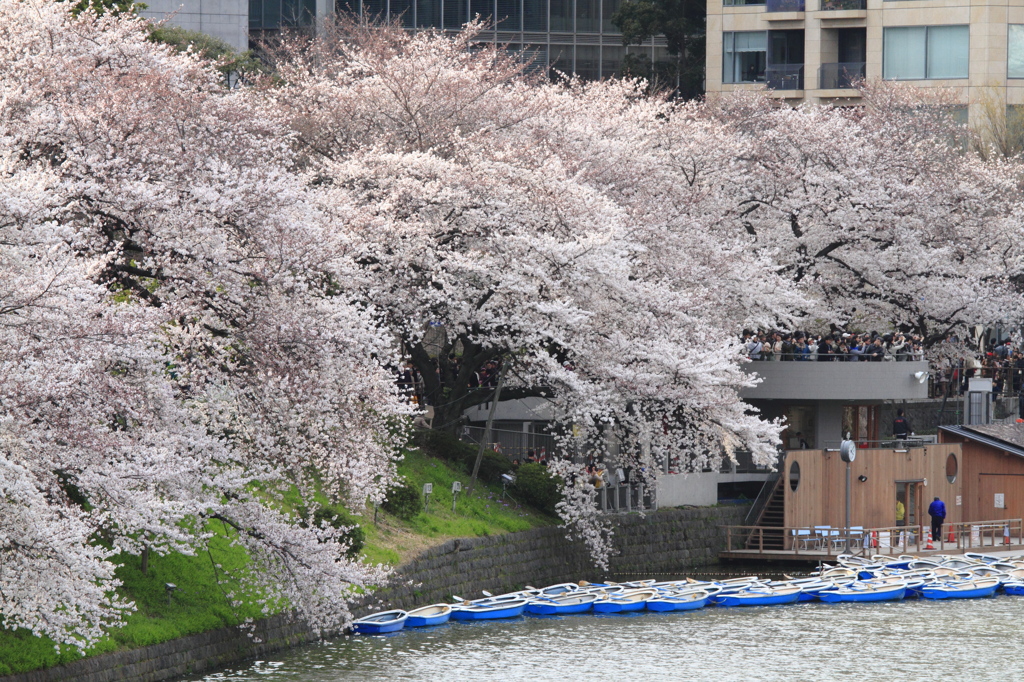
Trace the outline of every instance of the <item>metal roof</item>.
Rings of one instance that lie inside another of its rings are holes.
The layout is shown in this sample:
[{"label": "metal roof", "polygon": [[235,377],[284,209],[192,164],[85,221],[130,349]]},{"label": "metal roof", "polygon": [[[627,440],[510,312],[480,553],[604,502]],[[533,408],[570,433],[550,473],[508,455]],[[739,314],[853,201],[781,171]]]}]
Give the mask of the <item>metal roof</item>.
[{"label": "metal roof", "polygon": [[[1024,427],[1006,424],[1006,425],[939,426],[940,430],[960,437],[975,441],[1020,457],[1024,458],[1024,447],[1007,439],[1012,438],[1016,440],[1024,439]],[[1008,429],[999,427],[1012,427],[1012,431]]]}]

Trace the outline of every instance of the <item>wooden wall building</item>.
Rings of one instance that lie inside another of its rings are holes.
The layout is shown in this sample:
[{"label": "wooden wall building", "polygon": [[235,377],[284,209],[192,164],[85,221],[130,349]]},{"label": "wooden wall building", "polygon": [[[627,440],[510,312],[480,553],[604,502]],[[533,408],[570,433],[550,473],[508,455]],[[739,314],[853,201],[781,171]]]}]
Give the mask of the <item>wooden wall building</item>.
[{"label": "wooden wall building", "polygon": [[963,453],[960,475],[962,490],[963,512],[967,521],[981,521],[1024,517],[1024,424],[990,424],[980,425],[940,427],[940,443],[959,446]]},{"label": "wooden wall building", "polygon": [[[906,510],[906,525],[929,525],[927,508],[935,496],[946,502],[948,523],[971,520],[956,500],[963,499],[963,479],[958,470],[963,457],[960,443],[951,442],[904,449],[859,449],[851,468],[851,525],[866,527],[896,527],[896,503],[899,498]],[[786,456],[783,475],[784,497],[784,523],[785,527],[806,528],[821,525],[841,528],[845,525],[846,465],[835,450],[789,450]]]}]

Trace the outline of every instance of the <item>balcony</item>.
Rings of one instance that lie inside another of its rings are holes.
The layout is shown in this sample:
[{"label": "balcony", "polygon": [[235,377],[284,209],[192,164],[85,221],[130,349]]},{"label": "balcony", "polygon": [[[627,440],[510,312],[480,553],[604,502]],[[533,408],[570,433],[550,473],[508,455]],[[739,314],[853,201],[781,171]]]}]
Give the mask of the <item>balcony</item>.
[{"label": "balcony", "polygon": [[805,12],[805,0],[766,0],[766,12]]},{"label": "balcony", "polygon": [[803,64],[787,64],[785,65],[772,65],[767,67],[765,73],[766,84],[769,89],[776,90],[802,90],[804,86],[803,71]]},{"label": "balcony", "polygon": [[844,62],[842,63],[834,63],[822,64],[819,70],[819,89],[827,90],[842,89],[854,89],[857,83],[865,78],[865,62]]},{"label": "balcony", "polygon": [[755,387],[741,389],[740,396],[746,399],[764,399],[808,401],[825,400],[852,401],[914,400],[927,398],[929,364],[924,361],[892,362],[784,362],[761,361],[747,364],[743,368],[750,373],[755,373],[764,380]]}]

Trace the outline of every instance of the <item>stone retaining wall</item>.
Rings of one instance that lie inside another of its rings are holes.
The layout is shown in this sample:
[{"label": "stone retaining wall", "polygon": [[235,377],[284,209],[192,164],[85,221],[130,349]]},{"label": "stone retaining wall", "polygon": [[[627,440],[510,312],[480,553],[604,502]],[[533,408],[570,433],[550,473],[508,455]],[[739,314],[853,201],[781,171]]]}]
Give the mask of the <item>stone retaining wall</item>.
[{"label": "stone retaining wall", "polygon": [[[642,517],[633,514],[614,518],[616,553],[606,574],[593,567],[581,544],[567,541],[563,530],[551,527],[498,536],[452,540],[428,550],[398,570],[393,584],[352,607],[357,616],[384,608],[403,608],[449,600],[453,594],[476,599],[484,589],[497,593],[520,589],[527,584],[539,586],[562,582],[664,575],[682,576],[714,564],[726,541],[722,526],[741,524],[748,507],[735,507],[662,510]],[[278,616],[257,623],[258,645],[237,628],[225,628],[151,646],[92,657],[63,666],[0,678],[0,682],[155,682],[225,666],[310,641],[313,635],[300,623]]]},{"label": "stone retaining wall", "polygon": [[172,640],[159,644],[82,659],[66,665],[0,678],[0,682],[54,682],[58,681],[81,682],[156,682],[221,667],[249,658],[258,657],[313,640],[313,636],[303,624],[282,614],[255,623],[255,635],[261,642],[257,643],[237,627],[224,628]]},{"label": "stone retaining wall", "polygon": [[477,599],[483,589],[498,593],[521,589],[527,584],[536,586],[581,580],[624,579],[646,575],[683,575],[717,563],[717,555],[725,546],[725,532],[722,525],[741,525],[748,506],[663,510],[640,517],[636,514],[615,517],[614,543],[617,553],[611,559],[608,573],[594,567],[581,543],[566,541],[564,529],[550,527],[499,536],[452,540],[431,549],[400,569],[400,583],[378,593],[364,603],[355,605],[355,613],[359,615],[384,608],[404,608],[449,600],[454,595]]}]

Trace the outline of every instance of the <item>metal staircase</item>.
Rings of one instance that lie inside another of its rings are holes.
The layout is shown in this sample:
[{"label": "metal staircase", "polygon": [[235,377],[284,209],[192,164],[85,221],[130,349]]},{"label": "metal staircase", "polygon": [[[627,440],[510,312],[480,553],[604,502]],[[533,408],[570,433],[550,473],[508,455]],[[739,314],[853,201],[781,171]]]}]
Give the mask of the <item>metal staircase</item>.
[{"label": "metal staircase", "polygon": [[[758,548],[761,542],[764,550],[781,550],[785,549],[784,540],[784,492],[783,479],[780,475],[766,482],[761,494],[751,511],[756,517],[751,525],[758,526],[764,528],[760,535],[752,531],[746,542],[748,549]],[[757,502],[761,502],[760,512],[756,513],[759,506]]]}]

